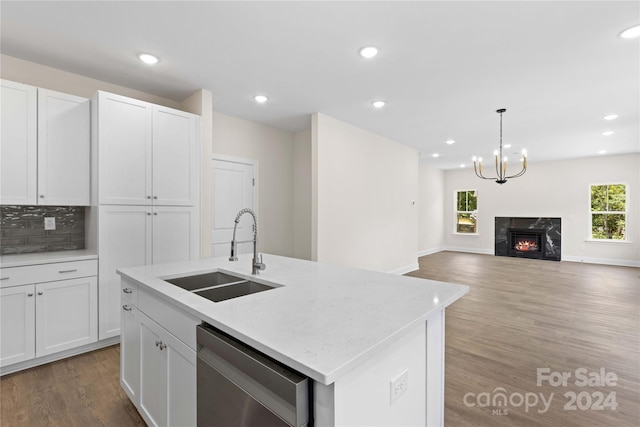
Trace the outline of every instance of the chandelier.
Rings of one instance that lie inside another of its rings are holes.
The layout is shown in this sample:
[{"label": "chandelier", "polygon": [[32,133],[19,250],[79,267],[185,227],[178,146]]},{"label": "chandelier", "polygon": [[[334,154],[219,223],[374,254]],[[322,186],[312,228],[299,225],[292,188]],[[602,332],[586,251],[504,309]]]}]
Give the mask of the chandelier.
[{"label": "chandelier", "polygon": [[500,114],[500,141],[499,150],[494,151],[495,160],[496,176],[494,177],[487,177],[483,175],[482,168],[482,158],[473,157],[474,172],[479,178],[495,180],[496,183],[503,184],[509,179],[522,176],[526,171],[527,164],[526,159],[526,150],[522,149],[522,161],[523,163],[521,171],[515,175],[507,176],[507,157],[503,156],[502,129],[502,115],[507,110],[503,108],[495,111]]}]

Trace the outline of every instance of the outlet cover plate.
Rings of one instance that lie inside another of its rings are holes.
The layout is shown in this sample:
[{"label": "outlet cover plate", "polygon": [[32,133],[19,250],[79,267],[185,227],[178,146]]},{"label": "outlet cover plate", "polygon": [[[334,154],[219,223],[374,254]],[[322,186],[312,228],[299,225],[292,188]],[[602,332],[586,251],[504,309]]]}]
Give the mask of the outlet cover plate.
[{"label": "outlet cover plate", "polygon": [[44,229],[47,230],[55,230],[56,228],[55,221],[55,217],[45,217],[44,220]]},{"label": "outlet cover plate", "polygon": [[408,370],[406,367],[403,371],[398,374],[395,378],[391,379],[390,384],[390,404],[393,404],[406,390],[408,386]]}]

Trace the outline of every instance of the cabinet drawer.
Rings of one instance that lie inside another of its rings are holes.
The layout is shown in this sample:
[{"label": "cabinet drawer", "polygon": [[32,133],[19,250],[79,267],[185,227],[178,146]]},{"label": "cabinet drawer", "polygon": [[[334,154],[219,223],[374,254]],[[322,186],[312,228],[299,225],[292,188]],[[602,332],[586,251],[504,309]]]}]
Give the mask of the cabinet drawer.
[{"label": "cabinet drawer", "polygon": [[4,288],[21,285],[54,281],[83,277],[93,276],[97,276],[97,260],[83,260],[58,263],[43,264],[17,267],[4,268],[0,269],[0,287]]},{"label": "cabinet drawer", "polygon": [[193,317],[175,306],[152,295],[141,288],[138,297],[138,308],[144,313],[180,340],[189,347],[195,351],[197,349],[196,342],[196,326],[201,323],[200,320]]},{"label": "cabinet drawer", "polygon": [[122,305],[127,304],[135,306],[138,306],[138,285],[127,280],[123,278],[121,281],[121,301]]}]

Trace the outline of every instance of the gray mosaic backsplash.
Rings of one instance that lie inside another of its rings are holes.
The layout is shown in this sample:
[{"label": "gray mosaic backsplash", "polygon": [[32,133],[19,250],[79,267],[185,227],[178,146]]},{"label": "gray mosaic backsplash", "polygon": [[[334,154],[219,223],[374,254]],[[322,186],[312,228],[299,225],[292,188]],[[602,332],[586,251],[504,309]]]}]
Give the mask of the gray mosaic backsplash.
[{"label": "gray mosaic backsplash", "polygon": [[[10,206],[0,206],[0,254],[2,255],[84,249],[85,245],[85,207],[39,206]],[[56,230],[44,230],[44,217],[55,217]]]}]

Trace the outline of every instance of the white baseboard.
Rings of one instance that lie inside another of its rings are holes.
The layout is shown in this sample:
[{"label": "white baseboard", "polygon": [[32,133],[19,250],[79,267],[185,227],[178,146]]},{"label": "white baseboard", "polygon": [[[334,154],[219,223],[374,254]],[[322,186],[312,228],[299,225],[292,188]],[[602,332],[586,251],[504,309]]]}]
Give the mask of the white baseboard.
[{"label": "white baseboard", "polygon": [[116,344],[120,342],[120,336],[114,337],[72,349],[42,357],[28,360],[10,365],[0,368],[0,376],[16,372],[66,358],[95,350]]},{"label": "white baseboard", "polygon": [[472,253],[479,254],[494,255],[494,249],[482,249],[474,248],[454,247],[445,247],[441,250],[459,252]]},{"label": "white baseboard", "polygon": [[617,266],[636,267],[640,267],[640,261],[621,260],[617,259],[594,258],[575,256],[567,256],[563,255],[561,260],[563,261],[583,263],[597,264],[601,264]]},{"label": "white baseboard", "polygon": [[427,249],[419,251],[418,253],[418,257],[429,255],[443,251],[444,249],[443,247],[439,247],[437,248]]},{"label": "white baseboard", "polygon": [[419,269],[419,265],[417,262],[406,266],[402,267],[389,271],[388,272],[388,273],[393,274],[402,275]]}]

